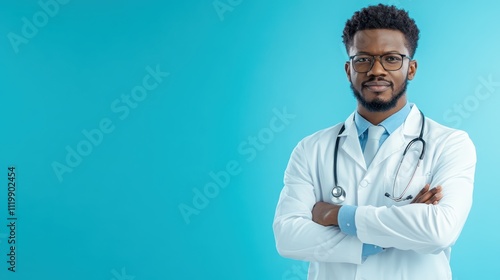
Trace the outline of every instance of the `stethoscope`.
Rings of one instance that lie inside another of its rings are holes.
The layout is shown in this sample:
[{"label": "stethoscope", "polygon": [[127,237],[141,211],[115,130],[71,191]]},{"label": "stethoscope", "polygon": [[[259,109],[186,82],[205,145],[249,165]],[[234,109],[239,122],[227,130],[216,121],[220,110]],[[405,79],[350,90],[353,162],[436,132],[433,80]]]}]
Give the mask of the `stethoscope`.
[{"label": "stethoscope", "polygon": [[[419,166],[423,159],[424,155],[426,142],[423,138],[423,134],[425,126],[425,117],[421,110],[422,122],[421,126],[420,135],[416,138],[412,139],[407,145],[404,151],[401,159],[396,170],[396,174],[394,178],[392,195],[387,192],[385,194],[386,197],[398,202],[411,199],[414,197],[411,195],[404,197],[408,189]],[[403,191],[399,196],[395,196],[395,190],[396,180],[403,161],[409,149],[417,142],[422,142],[422,147],[418,162],[407,185]],[[333,172],[334,174],[334,186],[331,191],[330,196],[331,202],[334,204],[341,204],[345,201],[346,195],[344,188],[338,185],[337,174],[337,161],[340,137],[340,135],[345,129],[345,125],[343,124],[337,136],[334,152]]]}]

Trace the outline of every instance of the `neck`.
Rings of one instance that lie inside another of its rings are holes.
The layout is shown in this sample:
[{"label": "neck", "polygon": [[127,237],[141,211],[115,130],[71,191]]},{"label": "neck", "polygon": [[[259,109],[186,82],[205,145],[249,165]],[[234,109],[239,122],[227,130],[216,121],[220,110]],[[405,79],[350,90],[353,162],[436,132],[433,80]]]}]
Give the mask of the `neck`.
[{"label": "neck", "polygon": [[360,115],[374,125],[378,125],[379,124],[392,115],[397,112],[404,107],[407,102],[406,96],[402,96],[398,101],[395,107],[392,108],[386,111],[379,112],[375,112],[367,110],[367,109],[360,104],[358,102],[357,110]]}]

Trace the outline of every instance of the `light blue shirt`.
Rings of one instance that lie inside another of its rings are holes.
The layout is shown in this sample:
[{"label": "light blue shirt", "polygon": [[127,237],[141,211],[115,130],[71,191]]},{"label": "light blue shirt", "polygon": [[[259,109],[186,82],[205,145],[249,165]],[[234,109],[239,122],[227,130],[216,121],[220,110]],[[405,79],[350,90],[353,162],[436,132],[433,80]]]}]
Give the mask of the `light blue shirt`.
[{"label": "light blue shirt", "polygon": [[[403,124],[410,112],[412,105],[407,102],[403,108],[389,117],[378,125],[385,127],[385,131],[380,138],[379,147],[383,144],[386,139],[399,127]],[[340,230],[346,234],[354,236],[358,235],[355,223],[355,213],[358,206],[344,205],[340,209],[338,215],[338,221]],[[364,151],[368,136],[368,128],[373,125],[363,117],[356,111],[355,113],[354,120],[357,128],[359,141],[362,151]],[[371,244],[363,244],[362,257],[363,261],[369,256],[382,252],[385,249]]]},{"label": "light blue shirt", "polygon": [[[380,139],[379,148],[385,140],[400,126],[402,125],[409,114],[411,110],[411,105],[407,102],[405,106],[397,112],[392,115],[378,125],[385,127],[385,131],[382,135]],[[363,117],[356,111],[354,119],[357,129],[360,143],[362,151],[364,151],[366,145],[368,134],[368,128],[373,125]]]}]

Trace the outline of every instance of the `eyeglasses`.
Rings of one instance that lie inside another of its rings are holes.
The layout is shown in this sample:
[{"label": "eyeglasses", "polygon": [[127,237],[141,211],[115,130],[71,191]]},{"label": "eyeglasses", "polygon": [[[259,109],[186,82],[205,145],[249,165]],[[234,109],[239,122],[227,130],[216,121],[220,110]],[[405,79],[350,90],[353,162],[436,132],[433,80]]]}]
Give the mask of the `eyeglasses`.
[{"label": "eyeglasses", "polygon": [[411,60],[409,56],[403,54],[393,53],[390,53],[382,55],[364,55],[366,54],[350,56],[349,59],[352,60],[352,64],[355,71],[359,73],[365,73],[369,72],[372,68],[376,59],[378,59],[382,66],[386,71],[395,71],[401,69],[403,64],[403,60],[405,57]]}]

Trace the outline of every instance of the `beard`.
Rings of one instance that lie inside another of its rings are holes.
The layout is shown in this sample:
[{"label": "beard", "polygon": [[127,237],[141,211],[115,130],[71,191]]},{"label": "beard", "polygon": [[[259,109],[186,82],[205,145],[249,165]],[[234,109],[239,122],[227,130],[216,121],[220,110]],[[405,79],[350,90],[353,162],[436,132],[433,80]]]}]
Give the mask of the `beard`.
[{"label": "beard", "polygon": [[376,98],[372,101],[368,101],[362,96],[360,92],[355,89],[352,82],[351,82],[350,86],[352,91],[355,97],[360,104],[369,111],[374,112],[382,112],[387,111],[393,108],[397,105],[398,100],[406,93],[407,86],[409,81],[407,77],[406,77],[405,81],[399,91],[395,92],[392,97],[389,101],[383,101]]}]

